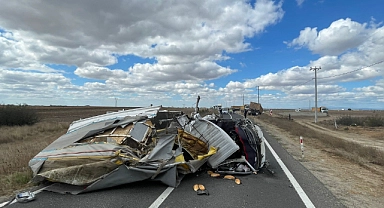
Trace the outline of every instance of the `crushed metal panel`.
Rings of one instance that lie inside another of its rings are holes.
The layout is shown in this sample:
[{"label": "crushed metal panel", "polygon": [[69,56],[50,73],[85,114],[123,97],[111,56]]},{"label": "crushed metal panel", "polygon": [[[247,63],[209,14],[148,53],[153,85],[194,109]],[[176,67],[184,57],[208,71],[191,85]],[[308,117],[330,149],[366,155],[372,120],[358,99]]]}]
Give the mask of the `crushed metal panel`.
[{"label": "crushed metal panel", "polygon": [[190,172],[194,173],[195,172],[199,170],[199,168],[207,162],[209,158],[207,158],[209,157],[205,158],[201,160],[191,160],[185,163],[188,165],[188,166],[190,170]]},{"label": "crushed metal panel", "polygon": [[150,130],[150,127],[147,125],[141,122],[136,122],[130,132],[130,134],[133,138],[139,142],[143,142],[147,135]]},{"label": "crushed metal panel", "polygon": [[203,155],[207,154],[209,150],[208,143],[202,139],[200,138],[198,138],[181,129],[178,129],[178,143],[194,158],[192,159],[197,159],[199,155]]},{"label": "crushed metal panel", "polygon": [[91,143],[100,142],[113,142],[114,139],[114,143],[121,144],[123,143],[124,139],[128,136],[130,132],[133,127],[133,123],[130,124],[126,125],[118,126],[112,129],[111,129],[99,134],[92,137],[86,138],[88,139],[84,139],[80,142],[87,142]]},{"label": "crushed metal panel", "polygon": [[114,170],[119,166],[114,163],[109,161],[101,161],[97,162],[79,165],[62,168],[58,168],[38,174],[40,176],[47,179],[52,182],[57,182],[75,185],[86,185],[94,182],[99,179],[104,177],[104,175],[109,173]]},{"label": "crushed metal panel", "polygon": [[81,156],[84,157],[88,156],[105,157],[111,157],[115,155],[115,152],[120,148],[116,145],[107,143],[96,143],[94,144],[78,144],[55,150],[43,151],[42,151],[34,157],[37,158],[52,158],[73,157],[77,157],[77,158]]},{"label": "crushed metal panel", "polygon": [[259,138],[261,138],[261,146],[260,144],[261,155],[263,156],[261,160],[261,166],[262,168],[265,164],[266,162],[266,158],[265,141],[265,136],[264,138],[263,133],[260,127],[256,125],[253,126],[256,128],[258,135]]},{"label": "crushed metal panel", "polygon": [[[83,186],[78,186],[69,184],[61,183],[55,183],[51,185],[44,188],[44,190],[64,194],[68,193],[73,194],[78,194],[112,187],[129,183],[141,181],[149,179],[157,172],[157,170],[149,169],[142,169],[130,167],[123,165],[119,166],[119,167],[107,174],[102,178],[89,185]],[[179,177],[177,174],[177,170],[175,166],[173,166],[161,170],[157,177],[152,180],[161,182],[169,186],[174,187],[178,185],[179,181]]]},{"label": "crushed metal panel", "polygon": [[96,180],[103,175],[114,169],[118,166],[113,159],[117,157],[117,153],[121,147],[111,144],[105,143],[103,144],[98,144],[76,145],[61,149],[49,151],[42,151],[31,160],[41,161],[44,160],[45,162],[41,164],[41,166],[36,174],[42,177],[52,181],[78,185],[82,185],[87,184]]},{"label": "crushed metal panel", "polygon": [[226,132],[219,127],[213,123],[207,120],[198,117],[197,115],[194,120],[189,120],[187,116],[184,115],[177,118],[179,122],[183,127],[184,124],[184,130],[189,133],[198,138],[204,138],[208,143],[210,147],[214,147],[218,149],[217,153],[212,155],[208,160],[208,163],[214,168],[216,167],[226,159],[229,157],[239,149],[239,147]]},{"label": "crushed metal panel", "polygon": [[[150,179],[158,171],[155,169],[142,169],[133,167],[121,166],[119,168],[112,172],[104,178],[92,184],[84,189],[83,192],[88,192],[101,189],[112,187],[119,185]],[[163,169],[162,169],[158,175],[152,180],[159,181],[169,186],[173,187],[177,187],[177,170],[175,166]]]},{"label": "crushed metal panel", "polygon": [[177,136],[173,134],[168,134],[170,135],[163,135],[159,137],[156,145],[147,155],[140,160],[140,162],[145,162],[165,160],[170,160],[174,155],[172,151],[172,150],[174,143],[174,138]]},{"label": "crushed metal panel", "polygon": [[79,141],[84,138],[86,138],[109,129],[126,124],[132,123],[136,121],[143,120],[143,117],[139,116],[140,117],[126,117],[121,120],[116,120],[117,122],[104,121],[104,122],[93,123],[89,125],[79,129],[75,131],[70,132],[63,135],[57,139],[45,148],[33,158],[29,161],[29,165],[31,168],[34,174],[37,174],[44,162],[48,157],[44,157],[44,155],[48,154],[53,151],[59,150],[59,151],[69,146],[74,145]]},{"label": "crushed metal panel", "polygon": [[44,151],[63,148],[72,144],[82,139],[92,136],[105,130],[113,128],[120,125],[127,124],[144,119],[146,117],[137,116],[139,117],[126,117],[122,119],[114,120],[103,121],[103,122],[92,123],[82,128],[77,129],[76,131],[72,131],[63,135],[46,147],[43,151]]},{"label": "crushed metal panel", "polygon": [[88,118],[82,119],[72,122],[67,132],[72,132],[89,125],[93,123],[96,123],[104,121],[113,120],[118,120],[128,116],[132,117],[139,116],[144,117],[151,118],[155,117],[161,106],[156,106],[154,107],[150,107],[133,109],[129,110],[124,110],[116,112],[108,113]]},{"label": "crushed metal panel", "polygon": [[[119,185],[148,179],[160,181],[166,185],[175,187],[184,173],[196,172],[200,167],[206,163],[215,168],[240,148],[225,131],[215,124],[200,117],[199,114],[194,114],[194,119],[190,119],[185,115],[177,117],[177,122],[184,129],[185,135],[181,134],[181,138],[185,137],[184,141],[177,138],[177,129],[168,127],[161,131],[154,129],[158,122],[156,116],[161,107],[150,107],[105,114],[73,122],[65,135],[59,138],[43,150],[29,162],[36,178],[43,178],[53,181],[57,181],[65,185],[61,187],[65,192],[69,192],[74,194],[102,189]],[[187,161],[182,157],[182,151],[194,156]],[[51,190],[60,191],[60,185],[50,186]],[[173,122],[166,113],[167,124]],[[181,166],[185,169],[180,171]]]}]

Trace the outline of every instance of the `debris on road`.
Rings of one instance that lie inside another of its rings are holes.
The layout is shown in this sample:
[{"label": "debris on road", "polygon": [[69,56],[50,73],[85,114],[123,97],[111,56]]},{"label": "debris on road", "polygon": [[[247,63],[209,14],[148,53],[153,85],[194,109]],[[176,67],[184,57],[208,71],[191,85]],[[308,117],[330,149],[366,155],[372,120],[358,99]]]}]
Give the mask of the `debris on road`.
[{"label": "debris on road", "polygon": [[35,195],[34,193],[30,191],[25,191],[27,192],[22,192],[17,194],[15,198],[17,202],[22,203],[24,203],[29,202],[35,200]]},{"label": "debris on road", "polygon": [[[194,173],[206,166],[211,168],[210,177],[219,177],[220,173],[233,174],[250,174],[265,166],[265,153],[264,138],[261,130],[248,119],[226,119],[214,114],[201,117],[196,103],[196,112],[189,116],[180,111],[166,111],[160,110],[161,106],[141,108],[108,113],[72,122],[67,132],[52,143],[30,160],[29,165],[34,174],[33,182],[49,181],[54,183],[44,189],[56,192],[77,194],[144,180],[152,180],[159,181],[171,187],[177,187],[185,174]],[[209,194],[201,183],[197,191],[201,194]],[[236,184],[240,184],[240,180],[235,180]]]},{"label": "debris on road", "polygon": [[194,191],[197,192],[197,195],[209,195],[209,193],[206,189],[204,185],[200,184],[195,184],[193,187]]},{"label": "debris on road", "polygon": [[226,175],[225,174],[224,179],[233,180],[235,179],[235,177],[231,175]]},{"label": "debris on road", "polygon": [[221,175],[218,173],[211,173],[210,176],[213,177],[219,177]]}]

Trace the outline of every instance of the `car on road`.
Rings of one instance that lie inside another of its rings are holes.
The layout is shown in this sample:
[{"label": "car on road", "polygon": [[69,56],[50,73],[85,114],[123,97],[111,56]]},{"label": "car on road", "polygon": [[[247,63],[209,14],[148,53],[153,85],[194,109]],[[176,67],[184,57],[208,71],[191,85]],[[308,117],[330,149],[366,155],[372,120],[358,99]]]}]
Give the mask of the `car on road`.
[{"label": "car on road", "polygon": [[227,108],[223,108],[222,110],[222,114],[229,114],[229,109]]}]

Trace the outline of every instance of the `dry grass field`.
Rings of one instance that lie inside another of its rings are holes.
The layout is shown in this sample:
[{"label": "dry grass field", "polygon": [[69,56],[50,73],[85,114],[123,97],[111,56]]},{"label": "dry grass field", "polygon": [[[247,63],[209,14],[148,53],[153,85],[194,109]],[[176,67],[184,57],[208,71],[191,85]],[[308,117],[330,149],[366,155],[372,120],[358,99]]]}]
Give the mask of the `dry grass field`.
[{"label": "dry grass field", "polygon": [[[348,207],[378,207],[384,203],[384,150],[384,127],[339,126],[336,130],[334,121],[343,116],[363,117],[376,115],[384,117],[384,111],[330,111],[328,116],[319,114],[318,123],[314,124],[314,117],[308,112],[311,116],[296,113],[292,110],[274,110],[273,117],[266,114],[259,116],[251,116],[254,122],[270,133],[286,148],[288,152],[305,166],[321,181]],[[122,107],[97,107],[83,106],[77,107],[55,106],[34,107],[41,119],[39,123],[31,126],[13,127],[0,127],[0,185],[0,196],[11,196],[18,190],[33,186],[28,183],[32,175],[28,165],[29,160],[49,144],[65,133],[72,121],[122,109]],[[304,137],[305,157],[302,159],[299,143],[299,136]],[[188,114],[195,109],[187,108],[182,110]],[[205,115],[213,112],[201,109]],[[287,120],[290,113],[292,120]],[[181,109],[168,109],[172,111]]]}]

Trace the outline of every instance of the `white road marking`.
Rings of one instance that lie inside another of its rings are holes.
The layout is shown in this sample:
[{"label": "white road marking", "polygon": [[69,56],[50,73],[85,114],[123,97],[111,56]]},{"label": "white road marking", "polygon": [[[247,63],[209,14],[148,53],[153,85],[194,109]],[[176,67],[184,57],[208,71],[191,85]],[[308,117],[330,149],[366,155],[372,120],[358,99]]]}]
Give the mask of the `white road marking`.
[{"label": "white road marking", "polygon": [[263,140],[265,141],[265,143],[270,150],[273,155],[280,166],[284,172],[287,176],[290,181],[306,207],[311,208],[315,208],[314,204],[311,201],[299,184],[297,181],[285,165],[281,159],[273,149],[270,145],[267,140]]},{"label": "white road marking", "polygon": [[173,187],[168,187],[155,201],[151,204],[149,208],[158,208],[162,203],[174,189]]}]

